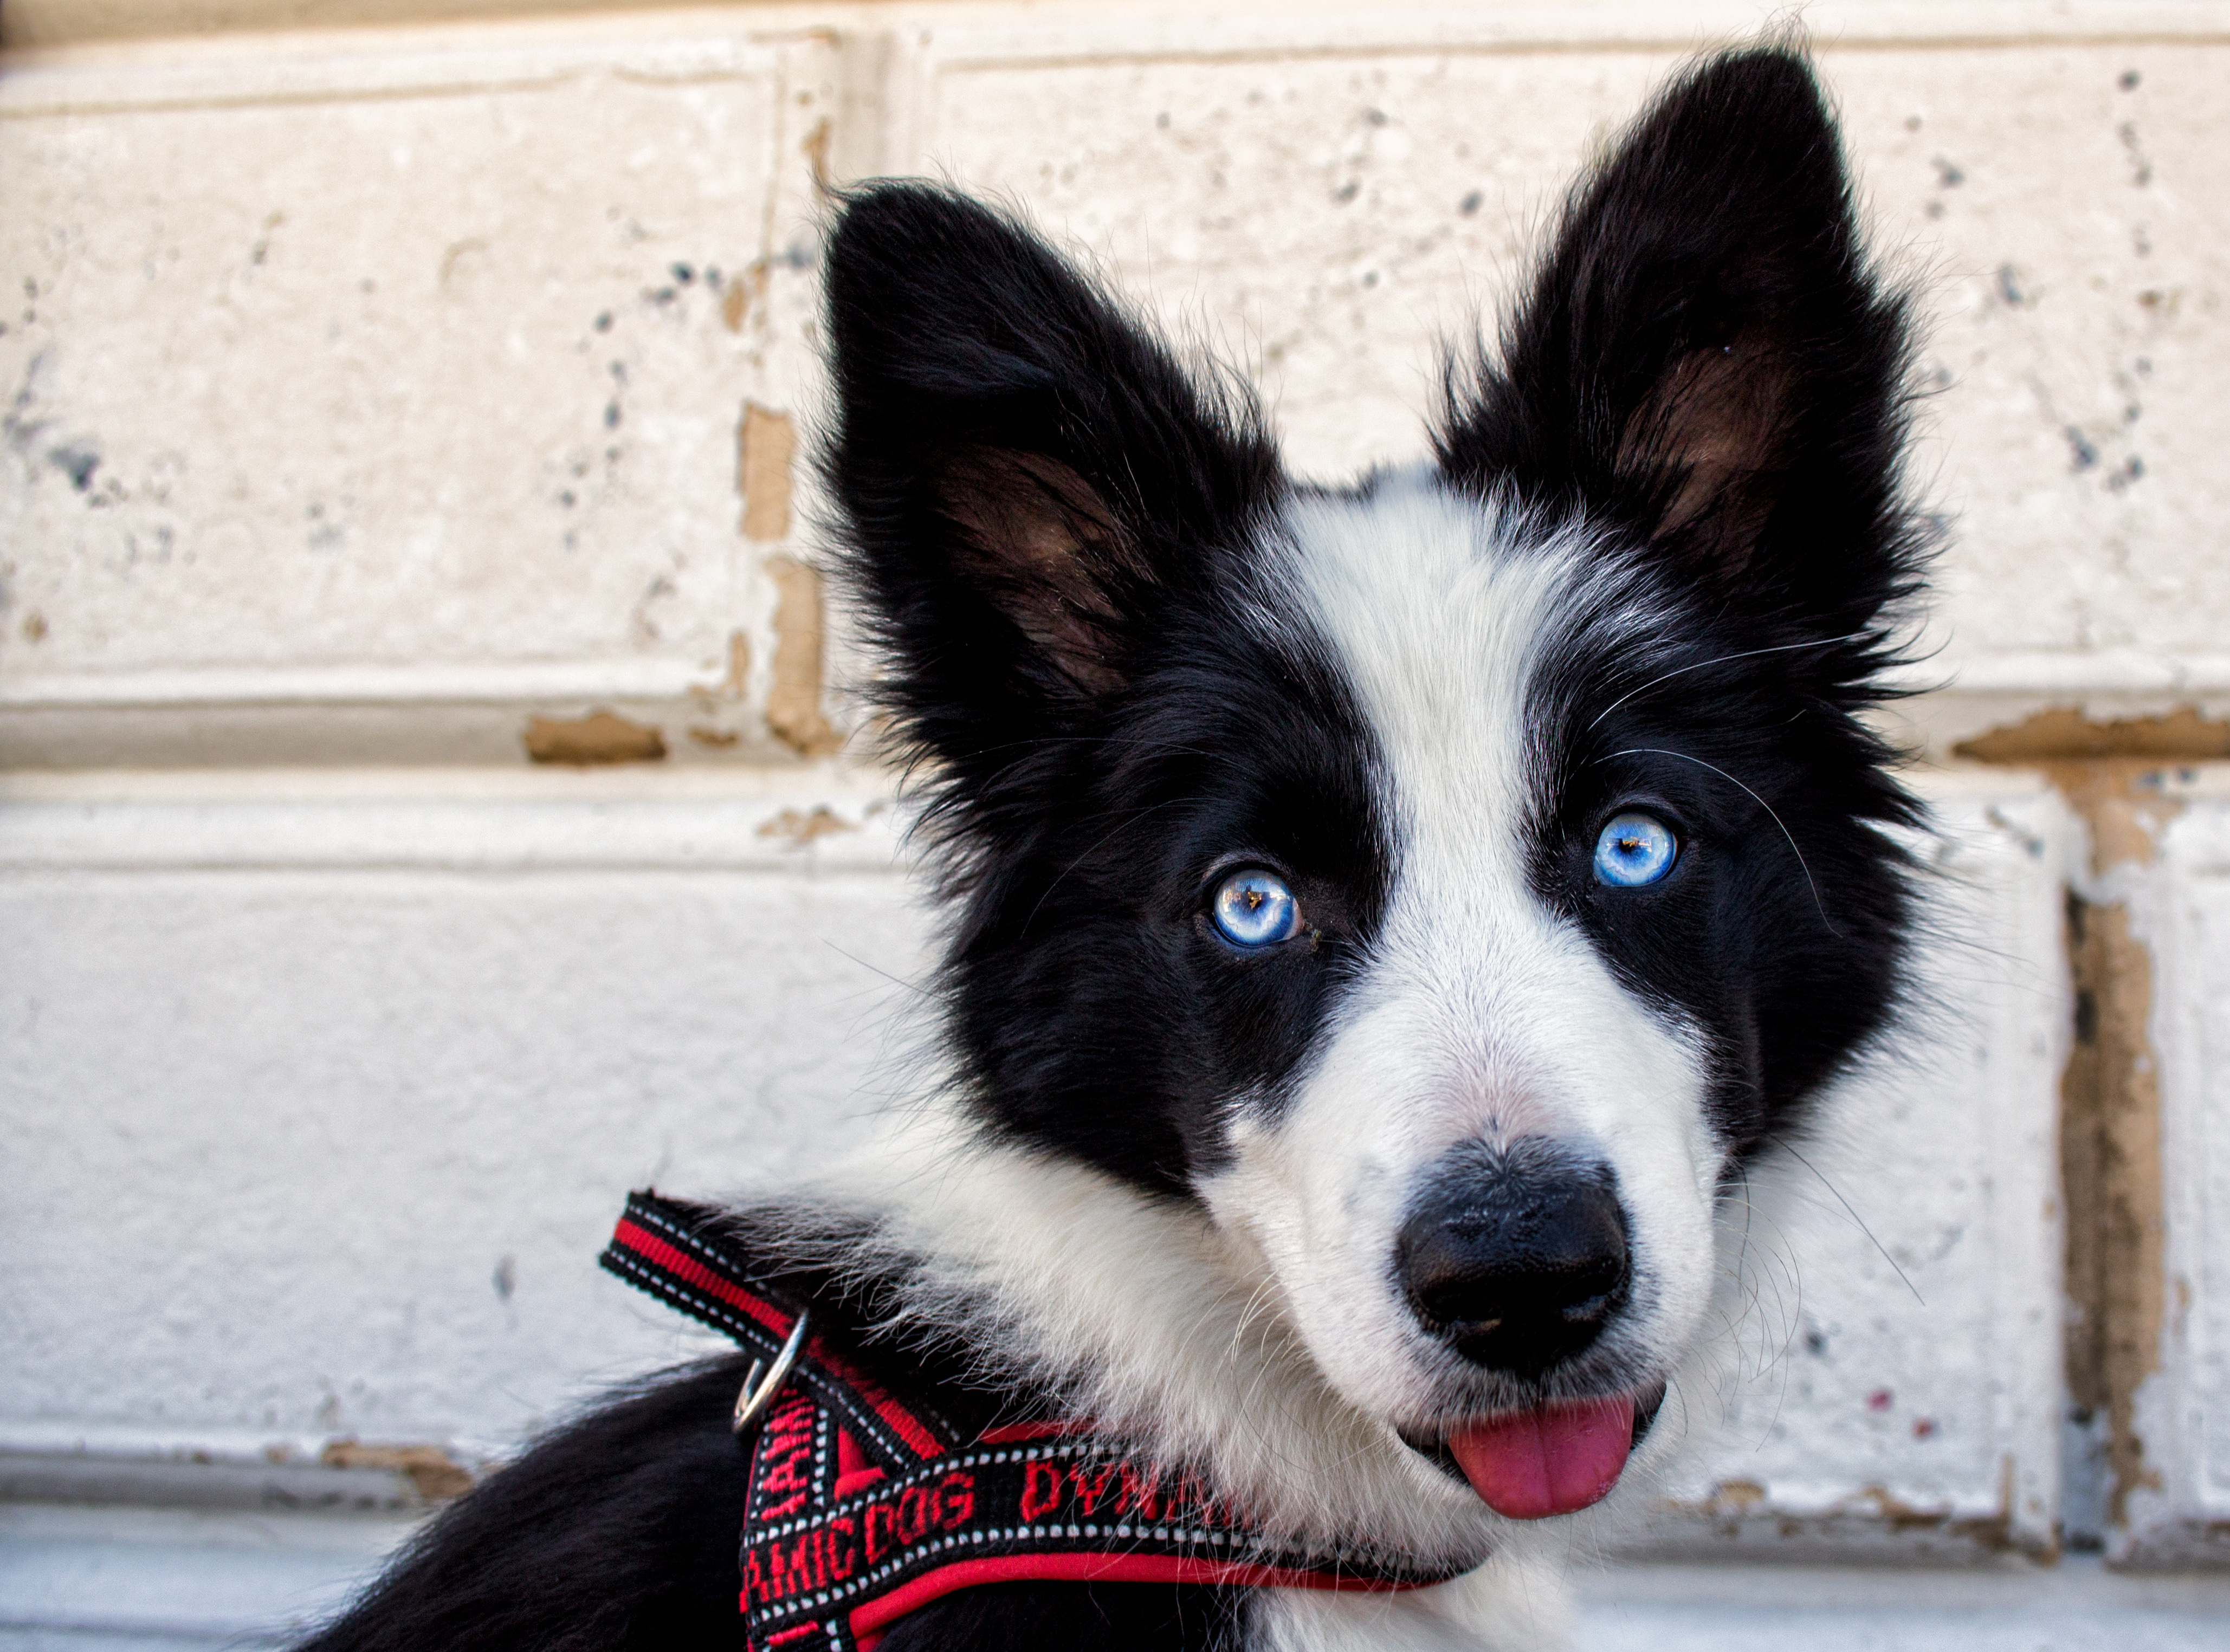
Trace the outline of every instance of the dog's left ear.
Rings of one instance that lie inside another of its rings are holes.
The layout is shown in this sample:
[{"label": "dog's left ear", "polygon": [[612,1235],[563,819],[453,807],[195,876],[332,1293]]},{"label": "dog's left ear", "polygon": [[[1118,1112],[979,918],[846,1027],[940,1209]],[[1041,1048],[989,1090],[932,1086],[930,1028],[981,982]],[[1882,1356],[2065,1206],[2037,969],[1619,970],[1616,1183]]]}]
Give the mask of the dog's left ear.
[{"label": "dog's left ear", "polygon": [[1452,415],[1437,443],[1444,472],[1481,493],[1503,489],[1559,515],[1575,511],[1623,528],[1685,577],[1748,596],[1784,616],[1849,631],[1866,625],[1901,588],[1905,564],[1896,490],[1906,332],[1902,306],[1866,270],[1836,126],[1804,57],[1767,47],[1723,54],[1689,71],[1639,119],[1606,163],[1575,191],[1535,286],[1505,330],[1501,363],[1452,390]]}]

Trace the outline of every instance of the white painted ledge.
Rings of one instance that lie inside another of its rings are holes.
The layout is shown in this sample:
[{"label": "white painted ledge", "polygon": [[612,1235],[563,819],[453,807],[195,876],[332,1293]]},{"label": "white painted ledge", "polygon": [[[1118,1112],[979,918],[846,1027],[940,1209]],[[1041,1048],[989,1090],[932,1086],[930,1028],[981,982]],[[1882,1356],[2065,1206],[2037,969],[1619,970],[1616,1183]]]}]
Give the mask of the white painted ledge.
[{"label": "white painted ledge", "polygon": [[2055,1565],[1958,1572],[1851,1567],[1621,1566],[1580,1581],[1576,1652],[2212,1652],[2230,1635],[2230,1579],[2137,1579],[2104,1572],[2094,1558],[2070,1557]]},{"label": "white painted ledge", "polygon": [[142,1510],[0,1503],[0,1649],[7,1652],[180,1652],[285,1646],[344,1603],[412,1528],[414,1518]]},{"label": "white painted ledge", "polygon": [[0,773],[0,873],[232,870],[256,872],[421,869],[493,872],[758,871],[791,877],[900,871],[906,820],[886,772],[802,764],[792,768],[619,766],[594,768],[212,769]]}]

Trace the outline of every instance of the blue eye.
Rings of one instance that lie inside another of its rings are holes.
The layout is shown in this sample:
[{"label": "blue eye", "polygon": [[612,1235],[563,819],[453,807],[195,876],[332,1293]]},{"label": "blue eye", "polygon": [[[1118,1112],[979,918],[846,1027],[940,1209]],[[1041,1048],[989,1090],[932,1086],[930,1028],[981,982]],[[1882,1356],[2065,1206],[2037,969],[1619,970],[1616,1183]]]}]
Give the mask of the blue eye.
[{"label": "blue eye", "polygon": [[1653,814],[1630,810],[1614,816],[1602,829],[1595,848],[1593,867],[1598,883],[1627,889],[1659,882],[1671,869],[1677,855],[1677,842],[1671,830]]},{"label": "blue eye", "polygon": [[1266,947],[1291,938],[1300,929],[1298,904],[1286,884],[1273,873],[1257,869],[1237,872],[1226,878],[1216,890],[1213,907],[1213,922],[1223,938],[1236,947],[1251,949]]}]

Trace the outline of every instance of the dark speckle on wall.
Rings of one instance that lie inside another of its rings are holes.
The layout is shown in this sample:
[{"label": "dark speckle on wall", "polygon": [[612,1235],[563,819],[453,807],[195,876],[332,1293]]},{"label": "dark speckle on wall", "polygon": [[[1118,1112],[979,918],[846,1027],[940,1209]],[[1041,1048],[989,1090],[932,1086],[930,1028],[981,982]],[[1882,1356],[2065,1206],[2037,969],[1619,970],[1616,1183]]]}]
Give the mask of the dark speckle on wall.
[{"label": "dark speckle on wall", "polygon": [[50,450],[48,455],[48,462],[68,477],[74,488],[80,493],[89,493],[96,473],[102,461],[100,454],[81,443],[68,443]]}]

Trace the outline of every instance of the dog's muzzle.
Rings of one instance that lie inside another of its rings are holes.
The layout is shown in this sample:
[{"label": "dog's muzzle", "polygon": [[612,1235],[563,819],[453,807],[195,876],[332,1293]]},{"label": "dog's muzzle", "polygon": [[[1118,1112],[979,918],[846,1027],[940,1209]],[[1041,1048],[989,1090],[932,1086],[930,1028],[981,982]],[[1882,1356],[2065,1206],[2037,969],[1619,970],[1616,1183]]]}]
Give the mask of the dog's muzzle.
[{"label": "dog's muzzle", "polygon": [[[1628,1300],[1631,1270],[1625,1213],[1609,1167],[1536,1137],[1502,1147],[1468,1141],[1449,1151],[1427,1176],[1396,1237],[1395,1275],[1419,1324],[1469,1365],[1533,1385],[1592,1347]],[[1569,1399],[1466,1421],[1450,1431],[1440,1450],[1489,1507],[1510,1518],[1539,1519],[1585,1507],[1608,1494],[1661,1400],[1661,1390],[1646,1410],[1631,1393]]]}]

